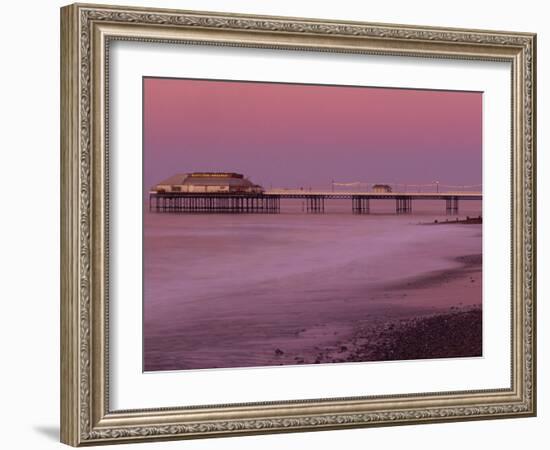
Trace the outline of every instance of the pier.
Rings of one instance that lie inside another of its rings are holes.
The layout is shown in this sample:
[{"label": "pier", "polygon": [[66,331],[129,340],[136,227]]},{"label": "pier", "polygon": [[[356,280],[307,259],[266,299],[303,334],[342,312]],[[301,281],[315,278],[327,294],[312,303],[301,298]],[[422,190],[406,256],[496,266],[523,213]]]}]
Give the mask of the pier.
[{"label": "pier", "polygon": [[482,200],[482,192],[439,192],[439,182],[435,182],[437,186],[437,192],[393,192],[391,186],[384,184],[374,184],[371,191],[334,191],[334,182],[332,191],[295,189],[274,189],[266,190],[261,186],[252,182],[242,174],[231,172],[195,172],[176,174],[156,185],[149,193],[149,210],[157,212],[200,213],[263,213],[271,214],[280,212],[282,200],[297,199],[302,200],[304,213],[325,213],[325,202],[333,200],[351,200],[351,213],[356,214],[371,214],[371,201],[384,200],[395,200],[395,214],[410,214],[413,210],[413,201],[432,200],[440,200],[445,201],[447,215],[457,215],[459,210],[459,201],[470,200]]},{"label": "pier", "polygon": [[281,209],[281,202],[287,199],[300,199],[304,201],[304,211],[308,213],[325,213],[325,202],[333,200],[350,200],[351,206],[350,211],[354,214],[371,214],[371,202],[378,200],[395,200],[395,214],[409,214],[413,212],[413,204],[418,201],[433,200],[440,200],[445,203],[445,210],[448,215],[457,215],[459,211],[459,201],[482,200],[482,193],[478,192],[413,193],[407,192],[342,192],[320,191],[288,190],[279,189],[253,193],[198,193],[149,191],[149,210],[156,212],[213,213],[279,213]]}]

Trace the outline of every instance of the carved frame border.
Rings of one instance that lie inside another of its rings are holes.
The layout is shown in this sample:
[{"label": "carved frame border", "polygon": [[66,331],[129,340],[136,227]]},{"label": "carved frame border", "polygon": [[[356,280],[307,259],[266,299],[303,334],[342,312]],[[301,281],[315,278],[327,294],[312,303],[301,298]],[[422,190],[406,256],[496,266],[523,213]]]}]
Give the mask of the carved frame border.
[{"label": "carved frame border", "polygon": [[[318,20],[76,4],[61,8],[61,201],[61,292],[61,441],[74,446],[134,441],[316,430],[336,428],[528,416],[536,415],[536,342],[535,329],[536,193],[535,178],[536,35],[532,34]],[[112,39],[338,52],[509,61],[512,65],[512,281],[512,387],[504,390],[414,394],[380,397],[279,402],[135,411],[110,411],[108,405],[108,243],[106,230],[108,226],[108,111],[105,106],[108,93],[108,47]]]}]

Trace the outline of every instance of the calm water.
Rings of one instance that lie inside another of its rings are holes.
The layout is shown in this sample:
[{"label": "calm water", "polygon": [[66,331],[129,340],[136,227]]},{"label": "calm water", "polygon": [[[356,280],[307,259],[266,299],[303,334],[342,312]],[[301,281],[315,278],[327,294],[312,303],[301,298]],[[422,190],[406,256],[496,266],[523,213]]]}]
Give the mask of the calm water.
[{"label": "calm water", "polygon": [[[371,202],[371,215],[352,215],[350,201],[329,201],[325,214],[303,214],[301,201],[285,201],[281,214],[192,214],[144,213],[144,354],[145,370],[164,370],[272,365],[274,350],[280,348],[298,350],[302,347],[320,346],[349,329],[360,316],[386,314],[388,309],[374,294],[381,286],[436,270],[459,267],[454,257],[481,253],[481,225],[421,226],[417,223],[446,219],[444,201],[413,202],[414,214],[398,216],[393,214],[395,202]],[[460,217],[481,215],[481,202],[465,201],[460,204]]]}]

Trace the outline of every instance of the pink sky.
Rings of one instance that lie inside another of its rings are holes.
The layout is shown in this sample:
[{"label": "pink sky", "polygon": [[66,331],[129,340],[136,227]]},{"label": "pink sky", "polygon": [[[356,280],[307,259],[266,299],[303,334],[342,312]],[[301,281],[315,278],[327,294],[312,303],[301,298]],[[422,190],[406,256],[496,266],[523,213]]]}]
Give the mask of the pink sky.
[{"label": "pink sky", "polygon": [[394,183],[424,183],[438,180],[443,184],[480,184],[482,177],[482,93],[379,88],[176,79],[144,78],[144,189],[178,172],[207,171],[231,171],[243,173],[265,187],[330,187],[331,180]]}]

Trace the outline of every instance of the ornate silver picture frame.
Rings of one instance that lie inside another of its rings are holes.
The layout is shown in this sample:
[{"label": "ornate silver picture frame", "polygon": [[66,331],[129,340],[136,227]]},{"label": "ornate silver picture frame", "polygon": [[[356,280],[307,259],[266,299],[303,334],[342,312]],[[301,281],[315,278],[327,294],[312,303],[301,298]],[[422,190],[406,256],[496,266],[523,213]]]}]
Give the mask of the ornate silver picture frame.
[{"label": "ornate silver picture frame", "polygon": [[[218,13],[75,4],[61,8],[61,442],[74,446],[286,432],[532,416],[536,415],[536,209],[536,35],[529,33],[441,28]],[[510,305],[510,386],[478,390],[410,392],[405,394],[377,395],[326,398],[241,401],[229,404],[185,405],[123,410],[114,409],[111,405],[109,327],[110,246],[109,241],[109,188],[113,174],[109,172],[109,82],[110,46],[118,41],[247,48],[365,55],[404,56],[425,59],[507,62],[511,68],[511,149],[503,149],[502,159],[511,156],[511,232],[511,299],[502,299]]]}]

